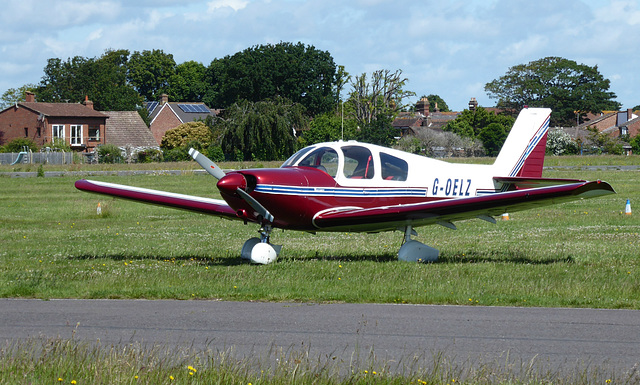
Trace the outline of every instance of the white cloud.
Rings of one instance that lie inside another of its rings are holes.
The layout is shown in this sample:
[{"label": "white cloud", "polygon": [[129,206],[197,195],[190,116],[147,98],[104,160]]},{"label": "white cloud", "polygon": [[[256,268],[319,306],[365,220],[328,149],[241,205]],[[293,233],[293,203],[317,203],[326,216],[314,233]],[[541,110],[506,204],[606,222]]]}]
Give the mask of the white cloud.
[{"label": "white cloud", "polygon": [[207,3],[208,7],[208,11],[211,12],[221,8],[230,8],[234,10],[234,11],[238,11],[245,8],[249,2],[246,0],[215,0]]}]

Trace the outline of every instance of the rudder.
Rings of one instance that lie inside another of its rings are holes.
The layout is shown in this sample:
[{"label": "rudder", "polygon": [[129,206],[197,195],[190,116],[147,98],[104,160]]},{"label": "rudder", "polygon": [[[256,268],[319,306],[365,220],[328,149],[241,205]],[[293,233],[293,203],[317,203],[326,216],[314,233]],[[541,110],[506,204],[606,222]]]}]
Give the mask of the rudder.
[{"label": "rudder", "polygon": [[529,177],[538,178],[542,176],[542,169],[544,164],[544,160],[551,110],[547,108],[526,108],[521,111],[508,136],[494,164],[495,176],[524,177]]}]

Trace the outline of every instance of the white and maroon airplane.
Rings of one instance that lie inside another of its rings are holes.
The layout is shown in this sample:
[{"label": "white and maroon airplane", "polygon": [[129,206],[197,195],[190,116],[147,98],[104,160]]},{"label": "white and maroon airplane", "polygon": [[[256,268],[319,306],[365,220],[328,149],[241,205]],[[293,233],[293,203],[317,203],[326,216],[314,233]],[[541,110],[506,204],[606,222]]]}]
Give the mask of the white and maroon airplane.
[{"label": "white and maroon airplane", "polygon": [[438,256],[438,250],[411,239],[415,227],[437,224],[456,230],[455,221],[478,218],[495,224],[497,215],[585,198],[589,198],[616,193],[609,184],[601,181],[589,182],[581,180],[541,178],[551,109],[526,107],[519,115],[494,164],[490,165],[454,164],[371,144],[348,141],[315,144],[297,152],[276,169],[254,169],[234,171],[226,174],[215,164],[193,148],[189,153],[207,172],[219,180],[217,186],[224,201],[89,180],[78,180],[74,185],[81,190],[147,203],[171,207],[259,224],[261,237],[246,240],[241,252],[241,257],[255,263],[266,264],[275,261],[282,247],[269,242],[272,228],[312,232],[329,231],[365,232],[402,231],[406,240],[399,251],[398,259],[408,261],[435,261]]}]

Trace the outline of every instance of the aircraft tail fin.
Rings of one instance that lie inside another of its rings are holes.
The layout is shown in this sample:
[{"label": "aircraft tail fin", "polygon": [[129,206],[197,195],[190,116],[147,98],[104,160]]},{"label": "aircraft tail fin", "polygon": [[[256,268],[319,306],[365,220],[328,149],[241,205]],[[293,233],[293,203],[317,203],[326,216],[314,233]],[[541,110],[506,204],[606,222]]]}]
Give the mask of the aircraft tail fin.
[{"label": "aircraft tail fin", "polygon": [[551,109],[546,108],[526,108],[521,111],[508,136],[493,166],[494,167],[496,176],[515,177],[540,178],[542,174]]}]

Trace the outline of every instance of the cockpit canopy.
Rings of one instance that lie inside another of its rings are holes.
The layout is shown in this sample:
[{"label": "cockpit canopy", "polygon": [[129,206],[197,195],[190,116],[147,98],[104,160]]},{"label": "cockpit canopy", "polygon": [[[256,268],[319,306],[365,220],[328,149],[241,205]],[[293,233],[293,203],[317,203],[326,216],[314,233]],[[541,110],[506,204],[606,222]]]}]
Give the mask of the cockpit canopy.
[{"label": "cockpit canopy", "polygon": [[335,143],[323,143],[300,150],[283,163],[282,167],[299,166],[316,168],[325,172],[337,180],[341,179],[352,180],[379,180],[406,181],[408,176],[408,162],[399,157],[392,155],[393,150],[375,146],[370,146],[355,142],[337,142]]}]

